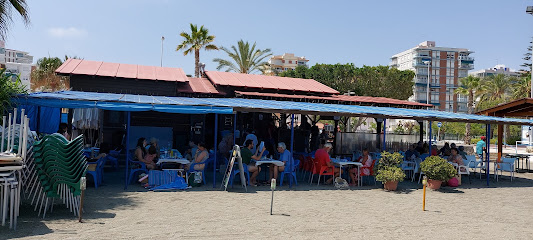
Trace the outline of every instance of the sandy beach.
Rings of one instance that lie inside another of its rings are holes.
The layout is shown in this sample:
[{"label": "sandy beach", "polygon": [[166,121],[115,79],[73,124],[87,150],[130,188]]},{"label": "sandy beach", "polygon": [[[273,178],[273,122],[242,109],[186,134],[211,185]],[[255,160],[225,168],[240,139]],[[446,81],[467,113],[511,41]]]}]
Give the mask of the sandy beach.
[{"label": "sandy beach", "polygon": [[491,179],[491,186],[486,188],[486,182],[473,177],[472,184],[463,178],[463,185],[457,188],[445,187],[438,191],[428,191],[426,211],[422,211],[422,186],[408,181],[400,183],[398,192],[387,192],[376,186],[353,187],[349,190],[336,190],[331,186],[319,186],[302,183],[297,187],[280,186],[274,196],[274,215],[269,215],[271,194],[268,186],[251,187],[246,194],[241,187],[236,186],[227,192],[212,188],[212,183],[196,189],[173,192],[149,192],[137,185],[131,185],[127,191],[123,190],[122,172],[106,173],[104,186],[94,189],[91,184],[86,193],[84,223],[78,223],[76,218],[62,205],[56,205],[53,213],[49,213],[44,221],[28,204],[23,204],[17,232],[4,227],[0,228],[0,239],[208,239],[280,239],[284,238],[307,239],[505,239],[533,239],[533,209],[533,173],[521,174],[511,183],[508,177],[496,182]]}]

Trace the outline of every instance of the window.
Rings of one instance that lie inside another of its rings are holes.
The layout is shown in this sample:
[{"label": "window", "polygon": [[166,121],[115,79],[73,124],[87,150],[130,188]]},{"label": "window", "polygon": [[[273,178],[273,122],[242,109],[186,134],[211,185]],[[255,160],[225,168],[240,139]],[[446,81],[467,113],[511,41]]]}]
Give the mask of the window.
[{"label": "window", "polygon": [[282,63],[285,63],[285,60],[282,60]]},{"label": "window", "polygon": [[292,61],[289,61],[289,64],[292,64]]}]

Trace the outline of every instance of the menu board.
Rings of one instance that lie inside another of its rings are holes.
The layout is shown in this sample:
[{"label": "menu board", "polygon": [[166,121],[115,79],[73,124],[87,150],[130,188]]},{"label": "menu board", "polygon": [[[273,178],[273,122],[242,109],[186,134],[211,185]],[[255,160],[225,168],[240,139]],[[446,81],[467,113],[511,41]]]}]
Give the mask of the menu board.
[{"label": "menu board", "polygon": [[223,186],[224,190],[226,190],[229,183],[230,178],[233,171],[233,166],[234,168],[235,161],[237,161],[239,169],[241,184],[245,189],[245,191],[247,191],[246,180],[240,151],[240,147],[236,144],[233,148],[231,155],[231,158],[229,162],[224,175],[224,180],[223,178],[221,189]]}]

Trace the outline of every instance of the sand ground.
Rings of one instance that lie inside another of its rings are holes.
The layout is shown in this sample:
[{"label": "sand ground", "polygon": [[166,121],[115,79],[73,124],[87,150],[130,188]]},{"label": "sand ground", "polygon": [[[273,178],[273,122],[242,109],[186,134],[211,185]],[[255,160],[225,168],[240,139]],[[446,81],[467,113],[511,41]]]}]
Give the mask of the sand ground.
[{"label": "sand ground", "polygon": [[123,190],[122,172],[105,172],[105,185],[96,189],[90,186],[86,193],[84,223],[78,223],[76,218],[61,205],[56,205],[53,213],[47,215],[47,219],[38,218],[36,212],[26,204],[22,208],[17,232],[0,226],[0,239],[20,238],[25,239],[280,239],[284,238],[307,239],[533,239],[533,173],[518,174],[512,184],[508,177],[498,182],[491,181],[491,186],[487,187],[485,181],[474,178],[472,184],[463,178],[463,185],[457,188],[445,187],[439,191],[427,191],[426,212],[422,211],[422,186],[409,181],[400,183],[398,192],[386,192],[378,186],[353,187],[349,190],[336,190],[331,186],[313,186],[300,182],[300,186],[291,188],[283,186],[274,194],[274,215],[269,215],[271,194],[268,186],[253,187],[246,193],[238,186],[227,192],[212,188],[212,184],[186,191],[168,192],[149,192],[137,185],[131,185],[127,191]]}]

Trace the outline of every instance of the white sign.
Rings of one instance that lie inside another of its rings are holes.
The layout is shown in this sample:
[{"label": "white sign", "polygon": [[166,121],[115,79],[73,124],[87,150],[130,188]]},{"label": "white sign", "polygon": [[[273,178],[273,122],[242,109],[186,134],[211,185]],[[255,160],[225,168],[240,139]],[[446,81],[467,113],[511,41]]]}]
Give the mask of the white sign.
[{"label": "white sign", "polygon": [[441,128],[442,126],[442,122],[438,122],[437,124],[438,128]]}]

